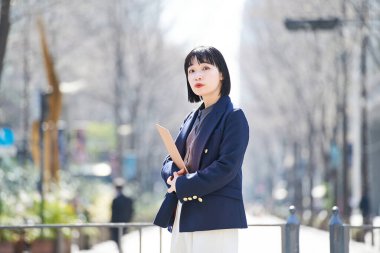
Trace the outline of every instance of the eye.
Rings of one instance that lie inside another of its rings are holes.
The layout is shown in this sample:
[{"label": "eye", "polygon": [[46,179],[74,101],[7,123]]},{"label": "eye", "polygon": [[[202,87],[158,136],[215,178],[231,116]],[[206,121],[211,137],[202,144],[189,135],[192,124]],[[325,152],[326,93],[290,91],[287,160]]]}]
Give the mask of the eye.
[{"label": "eye", "polygon": [[209,70],[211,68],[209,66],[205,66],[201,69],[205,70]]},{"label": "eye", "polygon": [[194,72],[194,70],[193,69],[189,69],[188,72],[189,74]]}]

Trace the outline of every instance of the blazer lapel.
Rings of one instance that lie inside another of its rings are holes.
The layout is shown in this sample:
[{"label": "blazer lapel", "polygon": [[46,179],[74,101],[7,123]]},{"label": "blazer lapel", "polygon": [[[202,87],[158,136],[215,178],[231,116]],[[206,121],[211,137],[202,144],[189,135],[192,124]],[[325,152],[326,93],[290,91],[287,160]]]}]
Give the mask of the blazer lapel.
[{"label": "blazer lapel", "polygon": [[182,128],[175,141],[175,143],[180,154],[182,158],[183,160],[186,154],[186,143],[187,137],[189,134],[191,130],[199,111],[199,109],[195,110],[197,111],[192,112],[184,123]]},{"label": "blazer lapel", "polygon": [[202,128],[199,135],[198,135],[194,144],[195,149],[193,153],[194,164],[197,164],[198,169],[199,167],[201,158],[206,144],[210,136],[222,117],[226,110],[228,105],[232,106],[229,96],[222,96],[215,105],[211,112],[208,114],[204,120]]}]

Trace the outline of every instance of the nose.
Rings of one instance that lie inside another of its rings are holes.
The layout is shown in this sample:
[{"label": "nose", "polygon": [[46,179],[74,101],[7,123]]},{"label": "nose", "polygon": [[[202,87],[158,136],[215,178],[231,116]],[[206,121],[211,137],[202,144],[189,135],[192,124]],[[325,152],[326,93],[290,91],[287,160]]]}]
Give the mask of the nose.
[{"label": "nose", "polygon": [[202,79],[202,74],[199,72],[197,72],[195,76],[195,80],[198,81]]}]

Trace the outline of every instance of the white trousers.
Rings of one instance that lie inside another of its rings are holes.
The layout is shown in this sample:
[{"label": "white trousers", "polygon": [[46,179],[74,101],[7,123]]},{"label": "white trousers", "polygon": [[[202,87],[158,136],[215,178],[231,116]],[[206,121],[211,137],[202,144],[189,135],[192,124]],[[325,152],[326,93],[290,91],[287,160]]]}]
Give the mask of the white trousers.
[{"label": "white trousers", "polygon": [[238,229],[226,229],[205,231],[189,232],[179,232],[179,221],[182,205],[183,204],[179,203],[177,209],[174,223],[172,232],[171,245],[171,253],[200,253],[204,252],[211,253],[238,253]]}]

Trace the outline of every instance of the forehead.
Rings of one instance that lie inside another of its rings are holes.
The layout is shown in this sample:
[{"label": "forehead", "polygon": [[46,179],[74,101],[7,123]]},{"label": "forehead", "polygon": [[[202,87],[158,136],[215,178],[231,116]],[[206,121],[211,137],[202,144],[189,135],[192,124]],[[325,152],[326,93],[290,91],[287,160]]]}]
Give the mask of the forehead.
[{"label": "forehead", "polygon": [[210,64],[213,65],[213,64],[206,60],[202,60],[202,59],[200,60],[195,56],[190,60],[188,68],[189,67],[190,67],[194,65],[206,64]]},{"label": "forehead", "polygon": [[216,66],[215,62],[212,56],[211,55],[204,52],[196,52],[188,58],[186,66],[189,67],[193,65],[205,63],[210,64]]}]

